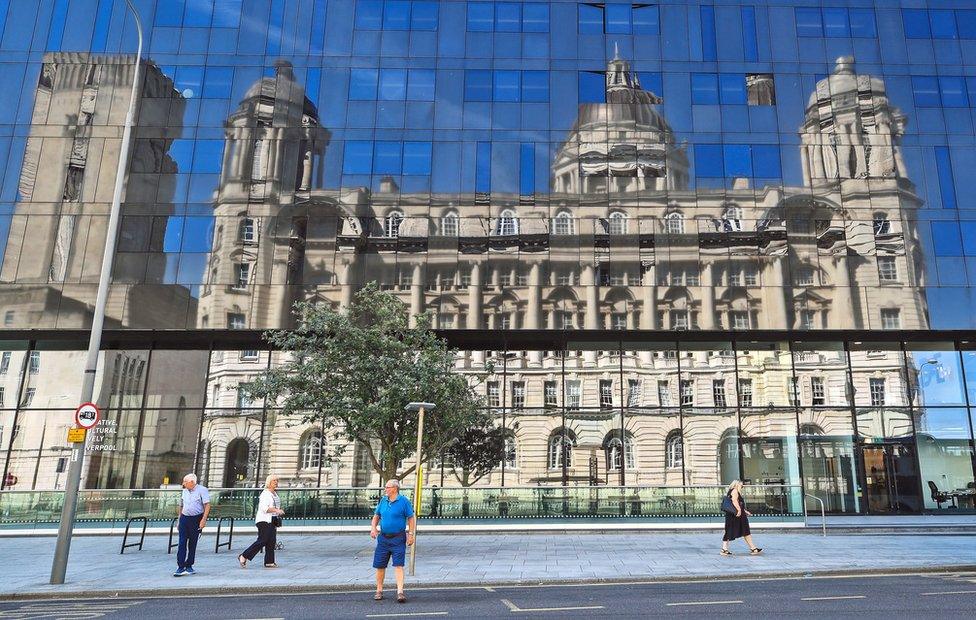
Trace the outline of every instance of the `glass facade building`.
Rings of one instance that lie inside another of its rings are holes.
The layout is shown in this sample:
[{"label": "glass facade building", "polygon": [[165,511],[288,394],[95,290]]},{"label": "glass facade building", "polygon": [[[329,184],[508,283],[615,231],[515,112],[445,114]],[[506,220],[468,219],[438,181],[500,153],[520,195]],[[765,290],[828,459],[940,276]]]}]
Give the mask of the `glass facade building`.
[{"label": "glass facade building", "polygon": [[[344,446],[341,432],[279,417],[273,403],[251,401],[237,388],[288,354],[266,348],[261,331],[292,325],[291,304],[307,299],[342,307],[369,281],[399,296],[414,315],[429,311],[439,331],[459,349],[457,368],[474,372],[492,360],[495,374],[479,389],[508,434],[505,460],[478,485],[712,485],[742,477],[756,483],[801,485],[835,512],[867,514],[975,509],[976,329],[976,191],[976,6],[963,0],[897,2],[780,0],[711,1],[134,0],[146,31],[146,53],[137,60],[134,23],[121,0],[0,0],[0,451],[3,490],[61,489],[70,449],[64,438],[78,397],[126,111],[137,61],[143,66],[97,390],[106,417],[89,443],[84,482],[89,488],[158,488],[194,469],[212,487],[252,486],[271,470],[288,486],[376,486],[365,446]],[[457,485],[449,463],[434,462],[434,477],[441,486]]]}]

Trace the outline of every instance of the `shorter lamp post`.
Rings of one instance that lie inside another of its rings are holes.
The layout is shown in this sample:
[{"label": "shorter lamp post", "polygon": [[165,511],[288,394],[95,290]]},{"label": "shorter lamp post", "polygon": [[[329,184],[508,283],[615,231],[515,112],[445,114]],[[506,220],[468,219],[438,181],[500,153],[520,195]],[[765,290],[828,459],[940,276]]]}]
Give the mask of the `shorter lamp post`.
[{"label": "shorter lamp post", "polygon": [[[404,408],[408,411],[418,412],[418,422],[415,473],[415,484],[413,500],[414,513],[418,525],[421,506],[422,478],[422,441],[425,411],[434,409],[435,404],[427,402],[411,402]],[[414,577],[417,545],[417,527],[415,524],[414,537],[414,542],[410,549],[409,570],[409,575]]]}]

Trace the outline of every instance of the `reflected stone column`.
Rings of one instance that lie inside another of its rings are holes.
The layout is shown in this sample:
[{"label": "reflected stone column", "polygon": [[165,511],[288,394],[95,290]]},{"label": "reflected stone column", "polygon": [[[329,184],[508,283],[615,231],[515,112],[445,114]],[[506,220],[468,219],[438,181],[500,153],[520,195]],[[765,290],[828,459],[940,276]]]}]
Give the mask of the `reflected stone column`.
[{"label": "reflected stone column", "polygon": [[353,260],[348,260],[343,262],[339,271],[340,296],[339,305],[339,310],[345,310],[351,305],[353,294]]},{"label": "reflected stone column", "polygon": [[847,329],[857,327],[859,322],[852,306],[852,297],[850,276],[847,265],[846,257],[838,257],[835,262],[835,280],[834,297],[829,308],[830,319],[829,326],[836,329]]},{"label": "reflected stone column", "polygon": [[641,316],[640,327],[643,330],[651,330],[656,329],[657,324],[656,291],[656,267],[653,265],[648,265],[644,273],[643,286],[643,304]]},{"label": "reflected stone column", "polygon": [[584,326],[585,329],[592,330],[599,329],[599,292],[596,280],[596,273],[595,266],[590,263],[584,266],[581,279],[581,283],[585,289],[585,296],[586,304]]},{"label": "reflected stone column", "polygon": [[482,281],[481,264],[476,262],[471,264],[470,281],[468,292],[468,312],[466,320],[466,325],[468,329],[480,329],[482,324],[483,309],[482,306]]},{"label": "reflected stone column", "polygon": [[786,329],[790,327],[787,321],[787,310],[785,297],[786,293],[783,260],[774,258],[770,270],[772,274],[770,281],[763,283],[766,290],[766,297],[768,304],[769,329]]},{"label": "reflected stone column", "polygon": [[710,262],[703,265],[700,290],[701,290],[702,311],[700,321],[700,328],[704,330],[712,330],[716,329],[715,302],[713,280],[713,266]]},{"label": "reflected stone column", "polygon": [[530,265],[529,282],[528,286],[527,313],[525,319],[525,329],[539,329],[541,326],[541,281],[540,274],[541,270],[539,262],[535,262]]},{"label": "reflected stone column", "polygon": [[[525,319],[525,329],[541,329],[541,309],[542,305],[541,298],[542,291],[541,272],[541,266],[539,262],[534,262],[530,265],[527,313]],[[542,351],[530,351],[528,357],[530,365],[535,366],[541,366],[542,360]]]},{"label": "reflected stone column", "polygon": [[[588,264],[584,266],[582,274],[581,283],[585,289],[585,298],[586,302],[584,328],[590,330],[599,329],[599,291],[596,279],[596,267],[592,264]],[[588,364],[596,364],[596,351],[588,350],[584,352],[584,362]]]},{"label": "reflected stone column", "polygon": [[[468,292],[468,304],[466,322],[467,329],[481,329],[483,318],[482,293],[482,271],[480,263],[474,261],[470,268],[470,282]],[[483,366],[485,359],[485,355],[484,351],[474,351],[472,357],[473,363],[478,366]]]},{"label": "reflected stone column", "polygon": [[[420,263],[413,265],[411,288],[409,326],[414,328],[417,323],[417,316],[423,312],[424,308],[424,292],[425,286],[423,265]],[[436,320],[434,324],[439,326]]]},{"label": "reflected stone column", "polygon": [[[644,272],[642,309],[640,319],[640,329],[645,330],[655,330],[657,327],[657,305],[656,266],[652,264],[647,266]],[[648,366],[653,362],[652,351],[644,350],[639,352],[639,359],[643,365]]]}]

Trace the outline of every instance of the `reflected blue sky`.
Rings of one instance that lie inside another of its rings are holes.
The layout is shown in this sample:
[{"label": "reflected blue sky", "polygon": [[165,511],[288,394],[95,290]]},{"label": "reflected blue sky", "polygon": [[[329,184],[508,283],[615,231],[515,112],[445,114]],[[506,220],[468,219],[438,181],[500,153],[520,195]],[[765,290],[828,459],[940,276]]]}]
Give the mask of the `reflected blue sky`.
[{"label": "reflected blue sky", "polygon": [[[393,0],[135,0],[146,27],[147,54],[172,81],[185,106],[171,126],[182,128],[168,150],[178,169],[163,249],[165,253],[207,253],[215,224],[204,215],[220,182],[224,122],[256,81],[274,74],[274,59],[286,58],[331,135],[322,188],[364,186],[377,189],[383,176],[394,176],[403,192],[549,194],[551,164],[584,103],[603,103],[606,62],[617,55],[630,61],[644,89],[663,99],[658,107],[681,142],[686,140],[692,188],[728,189],[741,177],[755,187],[802,186],[798,131],[817,81],[830,72],[836,57],[852,55],[859,74],[883,78],[890,99],[908,118],[903,151],[908,174],[922,203],[919,216],[933,327],[971,326],[972,284],[976,283],[976,214],[968,200],[976,194],[975,78],[969,75],[976,58],[976,10],[922,4],[904,9],[883,2],[852,7],[814,6],[809,2],[762,2],[708,6],[619,2],[440,2]],[[135,47],[134,29],[121,0],[0,1],[0,86],[7,95],[0,109],[0,244],[6,243],[43,55],[50,51],[110,53],[131,52]],[[749,102],[747,76],[769,73],[775,78],[775,100],[762,104]],[[178,281],[189,267],[181,260],[168,262],[166,281]]]}]

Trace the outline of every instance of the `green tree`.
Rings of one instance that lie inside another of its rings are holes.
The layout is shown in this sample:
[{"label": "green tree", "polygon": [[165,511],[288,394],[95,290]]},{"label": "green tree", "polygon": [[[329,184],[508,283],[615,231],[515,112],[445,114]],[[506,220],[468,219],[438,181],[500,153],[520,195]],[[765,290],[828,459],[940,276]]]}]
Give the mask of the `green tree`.
[{"label": "green tree", "polygon": [[486,417],[478,423],[465,429],[454,442],[449,444],[444,453],[446,463],[450,464],[454,476],[463,487],[470,487],[495,470],[505,457],[505,430],[495,426],[492,420]]},{"label": "green tree", "polygon": [[[323,304],[300,302],[295,305],[296,329],[267,331],[264,338],[276,348],[292,353],[282,365],[269,369],[245,388],[254,397],[267,399],[285,419],[301,419],[303,423],[324,423],[327,433],[335,433],[362,447],[382,480],[409,475],[415,468],[413,456],[416,447],[417,413],[404,411],[410,401],[433,401],[437,407],[425,415],[423,458],[441,453],[450,442],[467,429],[482,424],[487,414],[473,388],[486,374],[460,373],[457,369],[457,353],[432,331],[430,315],[418,315],[415,326],[410,328],[407,308],[394,295],[379,290],[372,282],[358,292],[344,313]],[[337,458],[346,447],[339,442],[331,442],[327,458]]]}]

